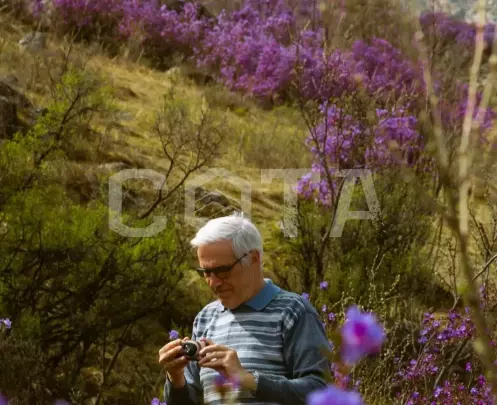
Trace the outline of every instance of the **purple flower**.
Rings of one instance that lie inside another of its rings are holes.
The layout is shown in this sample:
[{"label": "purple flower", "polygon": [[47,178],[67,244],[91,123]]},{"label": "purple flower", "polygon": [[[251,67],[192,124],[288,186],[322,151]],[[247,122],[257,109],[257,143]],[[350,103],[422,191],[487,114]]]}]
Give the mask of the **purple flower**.
[{"label": "purple flower", "polygon": [[235,389],[239,388],[241,383],[240,382],[239,378],[236,376],[225,377],[225,376],[219,373],[214,377],[214,385],[216,390],[222,394],[231,389]]},{"label": "purple flower", "polygon": [[8,400],[1,392],[0,395],[0,405],[8,405]]},{"label": "purple flower", "polygon": [[214,385],[218,388],[223,386],[229,383],[229,380],[221,374],[219,373],[215,376],[214,381]]},{"label": "purple flower", "polygon": [[172,340],[178,339],[179,335],[177,331],[175,330],[171,330],[169,334],[169,338]]},{"label": "purple flower", "polygon": [[3,323],[6,327],[8,329],[12,328],[11,327],[11,321],[7,318],[5,319],[0,319],[0,326]]},{"label": "purple flower", "polygon": [[310,296],[309,294],[304,292],[302,295],[302,296],[305,300],[309,300]]},{"label": "purple flower", "polygon": [[328,319],[330,322],[334,322],[336,319],[336,315],[333,313],[331,311],[328,315]]},{"label": "purple flower", "polygon": [[153,398],[151,402],[151,405],[167,405],[167,403],[165,402],[159,402],[161,401],[157,398]]},{"label": "purple flower", "polygon": [[309,394],[307,397],[306,405],[363,405],[362,399],[359,393],[351,391],[345,391],[333,385],[330,385],[323,389],[317,390]]},{"label": "purple flower", "polygon": [[346,316],[346,321],[343,326],[341,332],[343,342],[342,353],[343,360],[348,363],[356,363],[364,356],[378,352],[385,339],[385,334],[381,325],[377,322],[376,317],[372,314],[360,312],[356,306],[353,306],[348,309]]},{"label": "purple flower", "polygon": [[325,290],[327,289],[329,284],[328,283],[327,281],[322,281],[320,284],[320,289]]},{"label": "purple flower", "polygon": [[326,312],[327,310],[327,305],[325,305],[327,304],[323,305],[321,309],[323,311],[321,312]]}]

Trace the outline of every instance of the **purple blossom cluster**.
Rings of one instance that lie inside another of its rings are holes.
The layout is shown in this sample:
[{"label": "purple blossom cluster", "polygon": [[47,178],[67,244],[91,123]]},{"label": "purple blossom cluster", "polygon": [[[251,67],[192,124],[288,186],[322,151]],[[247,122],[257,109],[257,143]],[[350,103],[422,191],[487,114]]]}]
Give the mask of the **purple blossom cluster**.
[{"label": "purple blossom cluster", "polygon": [[121,35],[125,38],[135,38],[142,47],[154,49],[157,53],[178,52],[188,55],[192,53],[194,47],[202,38],[208,26],[207,19],[200,16],[200,10],[198,4],[189,2],[185,4],[181,11],[171,10],[164,5],[160,6],[157,1],[122,0],[122,18],[119,26]]},{"label": "purple blossom cluster", "polygon": [[96,1],[78,0],[53,0],[44,5],[39,1],[34,1],[33,6],[36,16],[42,15],[41,14],[49,3],[58,23],[71,27],[81,28],[86,27],[95,27],[100,24],[108,26],[115,27],[123,17],[123,0]]},{"label": "purple blossom cluster", "polygon": [[[181,11],[169,9],[157,0],[100,0],[91,2],[84,0],[52,0],[50,4],[58,16],[70,27],[100,27],[105,30],[111,30],[118,40],[133,37],[146,47],[151,47],[158,52],[180,52],[193,57],[192,61],[201,67],[207,68],[221,81],[232,90],[243,91],[261,99],[287,95],[295,81],[299,81],[299,89],[304,97],[322,101],[332,97],[337,98],[357,90],[358,78],[369,92],[385,97],[393,95],[397,98],[409,99],[423,92],[423,81],[420,67],[410,61],[397,49],[384,39],[374,38],[369,42],[357,41],[349,51],[336,49],[325,52],[325,29],[320,17],[316,0],[266,0],[262,1],[246,0],[239,9],[231,12],[223,11],[216,17],[209,18],[200,14],[198,3],[184,1]],[[475,29],[472,25],[457,21],[443,14],[426,13],[421,16],[421,25],[426,28],[435,26],[437,36],[452,37],[465,44],[474,40]],[[31,0],[35,15],[39,15],[43,7],[39,0]],[[485,37],[488,43],[492,38],[494,25],[488,24],[485,28]],[[304,24],[313,21],[310,28]]]},{"label": "purple blossom cluster", "polygon": [[[476,360],[468,360],[464,365],[464,369],[453,371],[445,369],[451,357],[467,344],[471,347],[471,343],[476,336],[476,329],[470,317],[470,312],[467,308],[463,314],[453,309],[442,320],[431,313],[425,314],[418,341],[422,346],[418,357],[401,364],[399,370],[395,376],[394,382],[400,389],[398,396],[409,394],[404,403],[411,405],[431,404],[436,405],[470,404],[479,405],[493,405],[491,390],[484,375],[480,374],[480,368]],[[440,373],[445,373],[442,379]]]},{"label": "purple blossom cluster", "polygon": [[[114,34],[124,39],[133,37],[145,48],[164,54],[179,52],[189,56],[191,61],[199,67],[206,69],[229,89],[246,93],[256,98],[274,101],[298,95],[328,106],[322,109],[323,120],[310,133],[316,132],[317,136],[308,146],[315,157],[315,170],[322,173],[326,162],[347,168],[371,167],[378,164],[382,167],[406,163],[417,164],[423,143],[414,117],[418,115],[415,102],[424,97],[424,81],[420,66],[410,60],[386,40],[381,38],[357,41],[350,49],[333,49],[325,51],[325,32],[315,0],[247,0],[233,12],[222,11],[218,16],[210,18],[202,16],[196,3],[184,1],[181,11],[170,10],[155,0],[120,0],[87,2],[83,0],[53,0],[53,6],[69,26],[87,26],[116,27]],[[470,37],[471,26],[437,14],[423,14],[421,20],[424,28],[436,21],[438,35]],[[381,122],[374,128],[360,120],[348,105],[337,107],[338,101],[347,100],[354,106],[354,98],[361,92],[367,94],[373,102]],[[460,98],[442,100],[444,123],[455,132],[461,128],[467,101],[462,93]],[[305,176],[299,186],[303,198],[314,196],[323,204],[329,204],[332,199],[330,195],[334,186],[327,180],[313,185],[314,193],[309,186],[309,176]],[[495,116],[486,112],[483,128],[489,128]],[[344,127],[337,126],[337,114],[344,118]],[[402,149],[398,151],[393,155],[389,147],[395,144]],[[492,31],[490,25],[485,28],[487,39]],[[321,142],[324,153],[318,150],[316,142]],[[313,24],[305,26],[311,19]]]},{"label": "purple blossom cluster", "polygon": [[212,27],[206,33],[201,45],[195,48],[195,60],[198,66],[209,69],[215,76],[231,90],[247,92],[257,97],[267,97],[272,94],[282,91],[289,83],[294,62],[294,54],[287,44],[290,40],[289,36],[295,23],[294,18],[290,10],[284,7],[283,2],[279,1],[271,8],[266,0],[257,9],[248,2],[241,9],[231,13],[221,12]]},{"label": "purple blossom cluster", "polygon": [[[436,37],[445,41],[458,43],[463,48],[473,49],[475,44],[476,36],[476,26],[463,21],[441,12],[423,12],[420,17],[420,24],[425,33],[430,33]],[[485,45],[487,49],[491,48],[495,32],[495,24],[488,22],[483,28]]]},{"label": "purple blossom cluster", "polygon": [[392,96],[398,99],[402,98],[408,101],[416,97],[424,91],[424,86],[423,73],[420,65],[416,64],[405,57],[400,50],[396,48],[385,39],[377,38],[372,38],[369,44],[362,40],[356,41],[352,47],[351,55],[354,62],[354,67],[355,75],[360,75],[364,86],[369,94],[378,96],[382,98]]},{"label": "purple blossom cluster", "polygon": [[[314,157],[313,172],[318,173],[320,181],[311,181],[312,173],[302,176],[295,190],[303,199],[313,199],[317,204],[327,207],[334,205],[338,180],[334,175],[335,169],[368,168],[378,172],[386,168],[402,166],[415,167],[424,171],[432,170],[434,166],[432,158],[425,154],[425,139],[417,119],[420,113],[422,102],[426,97],[426,89],[421,68],[401,54],[401,52],[383,39],[373,38],[368,45],[364,40],[356,42],[349,53],[340,52],[339,62],[340,68],[330,69],[340,78],[337,85],[330,81],[334,94],[326,90],[329,83],[313,79],[312,83],[319,83],[320,92],[313,88],[313,94],[326,95],[321,108],[322,121],[311,128],[307,141],[308,148]],[[435,90],[439,98],[444,130],[456,139],[461,133],[468,103],[468,85],[458,83],[450,89],[439,78],[435,83]],[[489,147],[488,133],[497,118],[496,112],[490,107],[483,111],[480,107],[483,95],[478,91],[473,118],[480,121],[479,146]],[[360,94],[367,96],[369,101],[367,108],[375,108],[375,120],[365,119],[363,111],[357,111],[354,101],[361,102]]]},{"label": "purple blossom cluster", "polygon": [[[306,142],[315,159],[312,170],[320,175],[320,180],[316,182],[311,181],[312,173],[302,177],[296,187],[297,194],[306,199],[314,198],[316,203],[327,206],[333,204],[332,193],[336,191],[338,178],[334,176],[338,165],[341,169],[364,168],[374,168],[378,171],[385,168],[403,165],[414,166],[418,161],[424,146],[424,140],[417,128],[418,120],[404,108],[376,108],[375,113],[375,123],[367,122],[362,122],[349,114],[342,108],[333,105],[328,108],[326,119],[310,133]],[[396,153],[390,151],[395,147]]]},{"label": "purple blossom cluster", "polygon": [[[471,312],[468,307],[463,310],[453,310],[437,313],[425,313],[421,322],[417,342],[420,346],[416,349],[419,354],[411,358],[404,359],[396,358],[397,370],[392,381],[388,381],[395,388],[393,401],[407,405],[452,405],[456,404],[473,405],[494,405],[491,390],[478,358],[473,352],[472,345],[477,336],[475,325],[471,319]],[[325,389],[317,391],[308,397],[308,405],[365,404],[359,391],[360,381],[353,381],[350,370],[366,356],[378,354],[386,338],[385,332],[374,313],[361,312],[356,306],[349,307],[342,321],[337,321],[337,314],[328,312],[331,306],[322,299],[322,292],[330,286],[325,280],[319,282],[319,292],[313,301],[320,306],[326,330],[339,330],[341,347],[336,352],[331,341],[332,351],[339,355],[339,360],[333,362],[330,370],[335,382]],[[490,302],[495,296],[488,287],[480,287],[481,310],[486,311],[493,308]],[[450,362],[455,353],[460,353],[455,365]],[[310,294],[303,292],[304,298],[311,301]],[[495,339],[494,332],[489,331],[490,338]],[[493,347],[497,346],[494,340],[490,340]]]},{"label": "purple blossom cluster", "polygon": [[423,395],[417,391],[412,393],[406,403],[406,405],[419,405],[423,404],[438,405],[452,405],[456,404],[479,405],[492,405],[494,404],[490,388],[487,383],[484,375],[479,375],[476,379],[474,384],[470,389],[463,383],[450,379],[445,380],[441,385],[436,387],[430,395]]}]

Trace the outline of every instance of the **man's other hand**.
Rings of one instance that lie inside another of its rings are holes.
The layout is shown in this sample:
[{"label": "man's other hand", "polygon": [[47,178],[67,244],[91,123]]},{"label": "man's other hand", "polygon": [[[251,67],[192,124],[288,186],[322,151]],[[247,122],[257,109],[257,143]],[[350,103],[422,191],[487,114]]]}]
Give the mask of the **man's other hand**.
[{"label": "man's other hand", "polygon": [[217,371],[226,378],[233,378],[239,382],[241,387],[245,389],[254,390],[255,388],[255,380],[252,374],[246,371],[241,364],[238,356],[236,350],[225,346],[216,344],[211,339],[202,339],[209,344],[199,352],[202,358],[198,363],[200,367],[204,367],[211,368]]}]

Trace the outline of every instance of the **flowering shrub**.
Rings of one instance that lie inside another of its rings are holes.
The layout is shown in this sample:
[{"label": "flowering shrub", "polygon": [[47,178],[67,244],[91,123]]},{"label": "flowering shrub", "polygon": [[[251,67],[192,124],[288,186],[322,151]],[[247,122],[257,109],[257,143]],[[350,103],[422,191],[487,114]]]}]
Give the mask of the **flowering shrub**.
[{"label": "flowering shrub", "polygon": [[[479,361],[472,349],[476,337],[476,329],[471,319],[471,311],[466,308],[462,310],[451,310],[446,313],[425,313],[420,324],[415,353],[400,347],[393,348],[395,367],[392,381],[387,381],[388,377],[384,376],[383,385],[392,389],[383,399],[397,404],[412,405],[452,405],[457,404],[494,405],[491,390],[485,377]],[[335,383],[310,395],[307,403],[312,405],[361,404],[370,403],[373,399],[359,394],[361,384],[353,370],[366,356],[393,349],[383,347],[386,341],[393,338],[393,330],[387,331],[374,314],[361,312],[356,305],[349,306],[342,321],[342,315],[330,311],[331,305],[323,304],[320,309],[324,325],[333,338],[333,362],[331,370]],[[487,315],[492,309],[486,290],[480,287],[482,301],[481,308]],[[309,300],[310,294],[303,292],[302,297]],[[361,375],[372,372],[366,367]],[[320,284],[321,291],[326,289],[321,287],[327,282],[323,280]],[[316,297],[315,303],[324,302]],[[489,337],[496,339],[492,331]],[[388,358],[380,358],[379,362],[383,362]],[[333,334],[332,330],[338,330],[338,334]],[[367,385],[363,392],[367,392]],[[493,339],[492,344],[496,346]]]},{"label": "flowering shrub", "polygon": [[[387,168],[406,166],[428,171],[434,168],[434,159],[425,153],[425,138],[417,118],[423,110],[422,103],[426,96],[426,91],[420,68],[401,55],[399,51],[382,39],[374,38],[369,45],[362,41],[356,42],[348,56],[338,58],[342,67],[340,77],[341,85],[333,86],[335,96],[328,91],[329,82],[320,82],[317,86],[321,91],[312,90],[316,94],[325,94],[330,99],[323,99],[319,112],[321,119],[316,125],[310,125],[307,145],[314,158],[313,171],[319,173],[321,181],[311,182],[311,173],[301,178],[295,190],[304,199],[313,199],[318,204],[327,207],[336,204],[337,181],[329,179],[328,175],[334,176],[335,168],[345,169],[358,168],[375,169],[376,174]],[[441,115],[445,131],[456,135],[461,133],[467,106],[468,85],[458,83],[452,88],[439,80],[434,85],[440,97]],[[490,143],[487,136],[497,116],[491,107],[481,112],[479,107],[483,93],[478,92],[473,118],[482,115],[481,132],[477,147],[487,147]],[[364,110],[372,111],[371,115],[365,116]],[[310,111],[307,115],[312,116],[316,112]]]},{"label": "flowering shrub", "polygon": [[[423,12],[420,17],[420,23],[425,33],[430,33],[445,42],[450,42],[460,44],[462,49],[474,49],[476,34],[476,28],[474,24],[470,24],[459,20],[446,14],[441,12]],[[487,23],[484,27],[484,39],[487,50],[491,48],[495,29],[495,24],[491,23]]]},{"label": "flowering shrub", "polygon": [[165,55],[173,53],[188,55],[192,53],[195,45],[201,40],[207,27],[207,20],[200,16],[199,5],[192,3],[186,3],[180,12],[168,9],[165,5],[159,6],[156,1],[124,0],[123,5],[123,11],[120,23],[120,32],[124,38],[136,38],[139,45],[156,55]]},{"label": "flowering shrub", "polygon": [[291,71],[293,64],[293,56],[289,49],[283,44],[287,39],[284,34],[291,29],[293,22],[292,16],[286,11],[267,16],[246,4],[242,9],[229,14],[225,12],[220,13],[211,29],[207,32],[203,41],[195,50],[195,60],[199,67],[210,69],[229,89],[248,92],[256,96],[264,97],[279,91],[288,84],[291,77]]},{"label": "flowering shrub", "polygon": [[463,311],[452,310],[442,317],[429,313],[424,315],[418,341],[421,345],[418,357],[405,362],[399,362],[399,368],[395,377],[395,383],[399,390],[397,396],[410,405],[424,404],[429,403],[435,405],[447,405],[456,403],[482,405],[493,405],[491,390],[484,375],[478,360],[473,353],[467,351],[467,346],[471,351],[471,345],[476,339],[476,329],[471,319],[471,312],[468,307]]},{"label": "flowering shrub", "polygon": [[384,330],[374,315],[370,313],[365,313],[359,310],[357,306],[354,305],[349,307],[345,315],[345,321],[339,329],[339,343],[333,345],[333,347],[340,347],[340,352],[338,353],[339,361],[332,364],[332,370],[337,384],[329,384],[326,388],[315,391],[307,396],[307,405],[362,405],[363,403],[361,396],[356,390],[347,390],[348,381],[347,370],[354,366],[366,356],[378,353],[386,337]]}]

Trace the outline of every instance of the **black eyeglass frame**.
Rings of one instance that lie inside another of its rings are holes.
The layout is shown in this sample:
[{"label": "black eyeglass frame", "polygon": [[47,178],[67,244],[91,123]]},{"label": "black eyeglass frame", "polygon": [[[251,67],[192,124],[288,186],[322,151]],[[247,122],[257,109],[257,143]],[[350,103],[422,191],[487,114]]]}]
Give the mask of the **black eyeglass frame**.
[{"label": "black eyeglass frame", "polygon": [[211,273],[217,275],[215,276],[221,279],[225,279],[229,277],[234,266],[235,266],[244,258],[252,252],[248,252],[234,262],[233,264],[220,266],[210,269],[199,268],[201,267],[196,268],[197,273],[202,277],[210,277]]}]

